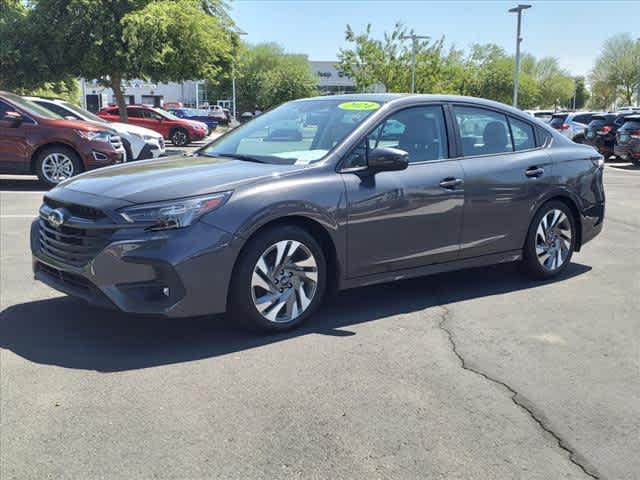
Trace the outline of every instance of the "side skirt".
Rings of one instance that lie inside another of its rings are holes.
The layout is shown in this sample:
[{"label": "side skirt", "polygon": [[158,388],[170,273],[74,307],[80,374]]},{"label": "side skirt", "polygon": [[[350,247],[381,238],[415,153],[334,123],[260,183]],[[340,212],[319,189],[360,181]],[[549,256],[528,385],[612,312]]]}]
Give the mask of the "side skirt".
[{"label": "side skirt", "polygon": [[505,252],[442,263],[415,268],[374,274],[356,278],[342,279],[339,289],[342,290],[375,284],[402,280],[417,277],[430,275],[452,271],[518,261],[522,259],[522,250],[513,250]]}]

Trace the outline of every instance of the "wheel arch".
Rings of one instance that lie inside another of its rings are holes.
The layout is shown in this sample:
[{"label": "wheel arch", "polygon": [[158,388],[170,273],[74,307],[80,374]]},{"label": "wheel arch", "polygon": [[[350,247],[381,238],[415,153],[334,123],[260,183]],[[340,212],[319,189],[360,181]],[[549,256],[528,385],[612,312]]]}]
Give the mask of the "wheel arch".
[{"label": "wheel arch", "polygon": [[71,145],[67,143],[60,141],[53,141],[39,146],[35,149],[31,156],[30,163],[30,171],[32,174],[36,174],[36,163],[39,156],[42,151],[48,148],[55,147],[63,147],[72,151],[73,151],[80,161],[80,165],[83,172],[85,170],[85,166],[82,157],[76,149]]},{"label": "wheel arch", "polygon": [[269,220],[253,230],[247,237],[239,251],[236,257],[232,271],[232,279],[235,274],[240,259],[251,240],[264,231],[271,228],[277,228],[278,226],[291,225],[296,226],[306,231],[314,237],[318,242],[323,251],[327,265],[327,288],[337,290],[340,282],[340,276],[341,268],[336,244],[333,238],[325,226],[317,220],[304,215],[294,214]]},{"label": "wheel arch", "polygon": [[531,216],[530,223],[538,212],[548,203],[552,201],[559,201],[565,204],[571,212],[576,228],[575,236],[576,234],[575,252],[580,251],[582,244],[582,222],[577,203],[568,192],[562,191],[558,191],[546,197],[538,203]]}]

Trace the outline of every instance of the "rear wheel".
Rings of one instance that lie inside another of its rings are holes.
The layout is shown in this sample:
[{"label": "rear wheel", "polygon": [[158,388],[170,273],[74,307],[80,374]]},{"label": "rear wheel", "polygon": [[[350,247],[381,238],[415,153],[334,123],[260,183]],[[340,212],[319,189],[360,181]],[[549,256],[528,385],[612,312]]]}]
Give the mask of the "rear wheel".
[{"label": "rear wheel", "polygon": [[233,276],[230,293],[230,313],[246,326],[265,331],[282,331],[296,327],[310,317],[320,306],[326,287],[326,261],[322,250],[317,241],[306,231],[294,226],[282,226],[261,233],[250,242],[243,252]]},{"label": "rear wheel", "polygon": [[529,274],[536,278],[545,279],[556,276],[565,270],[571,259],[576,243],[576,228],[572,213],[566,204],[560,201],[551,201],[542,206],[535,216],[530,226],[524,250],[524,264]]},{"label": "rear wheel", "polygon": [[52,146],[44,149],[38,154],[35,167],[38,178],[50,187],[54,187],[63,181],[76,175],[82,171],[82,163],[77,153],[68,147],[60,146]]},{"label": "rear wheel", "polygon": [[188,133],[185,129],[179,128],[172,131],[171,139],[174,145],[180,147],[187,146],[190,142],[190,138]]}]

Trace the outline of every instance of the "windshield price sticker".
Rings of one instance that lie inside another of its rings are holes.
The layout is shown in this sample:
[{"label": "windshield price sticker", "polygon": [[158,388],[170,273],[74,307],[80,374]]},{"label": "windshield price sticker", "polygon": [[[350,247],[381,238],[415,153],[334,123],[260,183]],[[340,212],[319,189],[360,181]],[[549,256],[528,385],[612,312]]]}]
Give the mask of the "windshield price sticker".
[{"label": "windshield price sticker", "polygon": [[375,110],[380,108],[380,104],[376,102],[366,101],[352,101],[348,102],[344,102],[338,105],[338,108],[345,110],[361,111],[370,110]]}]

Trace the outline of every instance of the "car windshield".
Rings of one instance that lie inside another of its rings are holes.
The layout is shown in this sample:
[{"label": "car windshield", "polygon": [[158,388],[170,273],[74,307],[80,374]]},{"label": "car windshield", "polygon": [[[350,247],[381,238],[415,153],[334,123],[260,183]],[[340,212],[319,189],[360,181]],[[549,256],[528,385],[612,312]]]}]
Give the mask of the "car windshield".
[{"label": "car windshield", "polygon": [[63,117],[35,103],[25,99],[17,95],[9,93],[4,93],[3,96],[8,100],[12,102],[27,113],[37,116],[52,119],[62,119]]},{"label": "car windshield", "polygon": [[180,120],[180,118],[176,116],[172,113],[168,111],[158,108],[152,108],[152,110],[162,116],[162,117],[174,120]]},{"label": "car windshield", "polygon": [[68,102],[62,102],[65,108],[72,111],[84,119],[87,120],[96,122],[107,123],[105,120],[82,108],[78,106]]},{"label": "car windshield", "polygon": [[353,101],[319,99],[290,102],[263,114],[227,135],[215,141],[198,154],[210,156],[226,156],[268,163],[291,164],[306,164],[319,161],[331,150],[351,133],[369,116],[381,106],[380,102],[366,101]]}]

